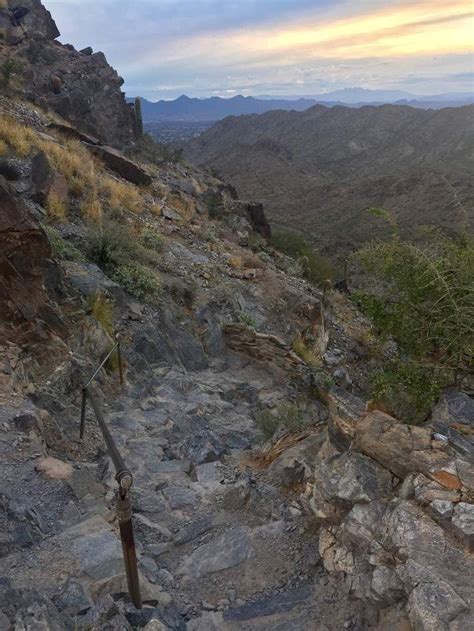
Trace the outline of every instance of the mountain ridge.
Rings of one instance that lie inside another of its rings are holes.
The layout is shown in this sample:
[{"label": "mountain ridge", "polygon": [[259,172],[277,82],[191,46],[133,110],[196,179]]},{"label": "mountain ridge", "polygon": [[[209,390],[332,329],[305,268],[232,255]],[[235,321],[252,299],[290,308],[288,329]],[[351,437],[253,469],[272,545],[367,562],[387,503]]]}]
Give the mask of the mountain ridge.
[{"label": "mountain ridge", "polygon": [[[353,96],[359,95],[360,101],[354,98],[343,101],[344,90],[314,97],[286,98],[261,98],[250,96],[237,95],[227,98],[215,96],[203,99],[190,97],[183,95],[173,100],[161,100],[154,102],[141,98],[143,118],[145,122],[168,121],[177,121],[200,122],[221,120],[228,116],[235,116],[249,114],[262,114],[272,110],[297,111],[303,111],[318,104],[330,107],[340,105],[359,108],[368,105],[381,105],[394,102],[404,104],[406,103],[413,107],[427,109],[437,109],[453,106],[457,107],[469,104],[474,98],[466,95],[436,95],[432,97],[419,97],[410,93],[398,92],[392,94],[398,98],[391,100],[383,100],[383,93],[378,91],[352,92]],[[363,95],[371,96],[370,100],[362,100]],[[128,98],[128,103],[133,103],[135,98]]]},{"label": "mountain ridge", "polygon": [[474,106],[436,110],[420,110],[411,107],[387,104],[379,107],[367,106],[357,109],[339,106],[331,108],[317,105],[303,112],[269,112],[265,114],[226,118],[199,137],[186,144],[184,150],[186,158],[197,165],[214,169],[236,187],[239,194],[263,201],[270,219],[281,225],[305,231],[325,253],[334,257],[344,256],[366,240],[387,233],[379,219],[368,226],[364,210],[373,206],[385,206],[401,224],[402,232],[411,233],[419,225],[444,227],[450,231],[461,225],[463,218],[459,205],[466,201],[468,222],[472,222],[472,202],[474,195],[472,176],[474,169],[471,150],[474,145]]}]

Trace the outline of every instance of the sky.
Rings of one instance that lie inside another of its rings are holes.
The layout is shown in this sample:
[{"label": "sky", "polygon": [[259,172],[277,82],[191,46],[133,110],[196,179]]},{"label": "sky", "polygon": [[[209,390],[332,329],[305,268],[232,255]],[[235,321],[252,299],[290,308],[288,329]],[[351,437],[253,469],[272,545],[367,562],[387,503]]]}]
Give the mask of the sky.
[{"label": "sky", "polygon": [[101,50],[125,80],[125,90],[129,96],[139,95],[152,100],[176,98],[182,94],[199,97],[245,95],[312,95],[355,86],[374,89],[405,90],[412,93],[425,95],[446,92],[472,92],[474,88],[474,4],[471,0],[269,0],[43,0],[44,5],[51,11],[61,33],[60,41],[72,44],[79,49],[89,45],[96,51]]}]

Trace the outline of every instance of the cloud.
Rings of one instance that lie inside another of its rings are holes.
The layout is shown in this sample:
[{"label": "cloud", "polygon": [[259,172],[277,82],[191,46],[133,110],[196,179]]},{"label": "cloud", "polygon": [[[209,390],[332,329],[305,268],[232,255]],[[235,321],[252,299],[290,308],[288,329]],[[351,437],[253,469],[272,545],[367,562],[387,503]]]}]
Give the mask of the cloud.
[{"label": "cloud", "polygon": [[242,92],[248,94],[264,91],[277,94],[291,88],[291,93],[304,93],[359,84],[368,87],[403,86],[403,76],[428,76],[435,56],[437,72],[431,90],[424,79],[419,88],[428,92],[442,90],[443,75],[452,90],[455,75],[459,77],[459,88],[466,89],[467,80],[462,76],[472,68],[472,60],[469,56],[474,25],[470,0],[423,0],[416,2],[401,0],[360,0],[356,3],[343,0],[104,0],[46,0],[45,4],[53,13],[63,34],[62,39],[81,47],[91,44],[94,48],[104,50],[111,62],[125,78],[127,92],[157,98],[161,96],[173,97],[183,92],[193,95]]}]

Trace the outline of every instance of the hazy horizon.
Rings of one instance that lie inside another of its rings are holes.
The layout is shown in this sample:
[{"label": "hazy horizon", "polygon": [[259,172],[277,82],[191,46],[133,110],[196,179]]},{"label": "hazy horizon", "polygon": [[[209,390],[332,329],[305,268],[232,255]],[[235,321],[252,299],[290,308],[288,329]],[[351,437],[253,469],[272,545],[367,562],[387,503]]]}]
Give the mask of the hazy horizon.
[{"label": "hazy horizon", "polygon": [[90,45],[97,51],[101,49],[126,82],[124,88],[128,95],[140,95],[152,101],[176,98],[183,94],[193,97],[270,95],[277,98],[315,95],[345,88],[360,87],[368,89],[402,90],[422,96],[450,92],[472,92],[474,83],[472,44],[474,17],[470,0],[453,0],[448,4],[439,0],[424,0],[415,3],[398,0],[362,0],[356,4],[342,0],[243,0],[239,3],[211,0],[104,0],[45,0],[44,4],[51,12],[61,32],[60,40],[80,48]]}]

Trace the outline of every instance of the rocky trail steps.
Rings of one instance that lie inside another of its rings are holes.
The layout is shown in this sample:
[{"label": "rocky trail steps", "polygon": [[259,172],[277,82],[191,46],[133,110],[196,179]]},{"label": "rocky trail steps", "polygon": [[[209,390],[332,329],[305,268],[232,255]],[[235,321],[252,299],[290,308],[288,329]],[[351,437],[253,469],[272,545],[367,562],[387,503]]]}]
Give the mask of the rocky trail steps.
[{"label": "rocky trail steps", "polygon": [[[164,367],[155,369],[149,384],[132,387],[105,410],[117,445],[135,477],[133,491],[134,523],[145,608],[137,612],[127,601],[121,549],[113,509],[115,483],[110,460],[104,455],[99,461],[84,459],[68,462],[49,456],[40,435],[41,419],[33,409],[2,409],[0,444],[2,478],[6,484],[0,506],[7,519],[2,528],[2,607],[15,611],[15,629],[55,629],[72,628],[129,629],[148,624],[147,629],[312,629],[361,628],[362,607],[355,601],[342,604],[340,591],[318,562],[317,539],[306,527],[303,511],[296,494],[284,493],[268,472],[250,469],[243,464],[242,450],[255,440],[255,430],[249,409],[272,392],[271,378],[249,382],[249,371],[187,373]],[[87,418],[85,446],[97,437],[92,412]],[[3,628],[10,628],[3,612]]]}]

